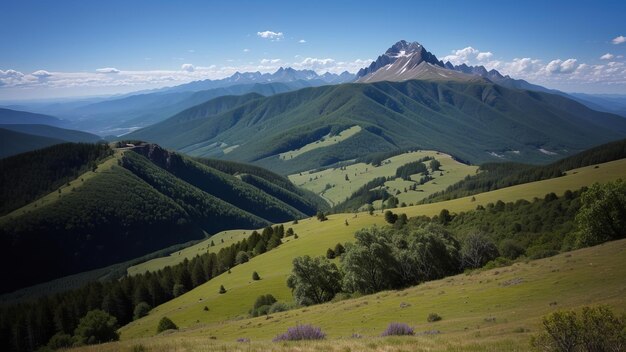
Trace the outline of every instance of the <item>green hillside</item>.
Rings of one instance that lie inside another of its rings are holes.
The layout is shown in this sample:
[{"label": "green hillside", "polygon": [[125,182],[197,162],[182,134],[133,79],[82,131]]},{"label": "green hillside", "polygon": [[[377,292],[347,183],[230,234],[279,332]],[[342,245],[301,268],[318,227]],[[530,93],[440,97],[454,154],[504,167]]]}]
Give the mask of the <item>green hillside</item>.
[{"label": "green hillside", "polygon": [[[372,216],[365,213],[328,215],[329,221],[320,222],[313,218],[302,220],[297,224],[286,223],[284,228],[291,227],[299,238],[288,237],[283,245],[265,254],[253,258],[247,263],[239,265],[231,269],[231,273],[224,273],[190,292],[158,307],[149,316],[125,326],[121,331],[124,339],[152,336],[158,320],[165,315],[169,317],[182,327],[189,328],[193,331],[201,331],[205,334],[214,329],[224,321],[236,319],[246,315],[254,299],[261,294],[271,293],[280,301],[288,302],[292,300],[291,292],[284,283],[291,269],[291,262],[294,257],[306,255],[317,256],[325,254],[328,248],[333,248],[338,242],[342,243],[352,241],[355,230],[375,225],[385,225],[383,214],[376,213]],[[626,159],[603,164],[599,168],[589,167],[573,170],[563,177],[511,187],[477,195],[473,201],[470,197],[437,203],[396,209],[396,213],[406,213],[409,217],[421,215],[432,216],[437,215],[443,209],[458,213],[475,210],[478,205],[487,206],[498,201],[513,202],[523,198],[532,202],[535,197],[543,199],[546,194],[553,192],[560,196],[567,190],[575,190],[595,182],[605,182],[623,177],[626,166]],[[257,271],[263,278],[259,281],[251,281],[252,271]],[[197,249],[209,247],[210,239],[197,245]],[[224,295],[218,294],[220,285],[224,285],[229,292]],[[275,334],[276,330],[263,330],[266,335]],[[204,306],[210,307],[209,313],[203,311]],[[170,260],[166,265],[173,265],[176,260]],[[242,325],[234,322],[232,328]],[[150,269],[156,270],[160,266],[154,266]],[[187,253],[196,256],[198,252]]]},{"label": "green hillside", "polygon": [[[0,218],[0,240],[7,253],[1,258],[4,265],[18,265],[18,269],[9,273],[10,278],[2,283],[2,293],[59,277],[128,260],[175,244],[203,238],[207,235],[234,228],[257,228],[273,222],[282,222],[314,214],[317,208],[305,199],[273,183],[269,193],[235,177],[154,145],[143,145],[133,148],[116,149],[114,155],[96,166],[94,157],[63,174],[42,173],[39,180],[33,176],[26,178],[25,187],[32,182],[40,182],[39,192],[6,209],[11,213]],[[30,162],[47,154],[40,153],[33,156],[26,154],[8,159],[16,170],[10,179],[17,179],[21,175],[29,175],[48,164],[37,165]],[[73,157],[79,145],[67,145],[66,149],[55,149],[47,153],[55,157],[49,162],[60,165]],[[27,270],[25,263],[47,263],[39,271]],[[84,170],[85,162],[90,168]],[[27,201],[31,202],[17,209]],[[40,193],[52,191],[46,195]]]},{"label": "green hillside", "polygon": [[[530,351],[530,336],[541,330],[541,317],[556,310],[575,309],[588,305],[607,304],[623,314],[626,302],[622,293],[626,288],[623,278],[626,272],[622,264],[626,257],[626,240],[621,240],[536,261],[520,262],[507,267],[454,276],[398,291],[385,291],[377,294],[285,312],[271,314],[271,320],[266,317],[229,320],[214,324],[201,323],[192,328],[145,338],[131,338],[123,328],[121,342],[82,348],[77,351],[129,351],[140,344],[147,351],[174,350],[178,349],[212,351],[236,350],[255,351],[321,351],[517,351]],[[274,343],[269,340],[296,324],[311,324],[321,327],[328,337],[325,341]],[[415,329],[417,337],[379,337],[390,322],[404,322]],[[202,323],[224,303],[212,304],[206,302],[198,304],[211,306],[210,311],[197,315]],[[430,313],[436,313],[442,317],[441,321],[430,323],[425,320]],[[156,325],[146,320],[142,322],[146,329],[153,330]],[[237,343],[237,338],[249,338],[251,343]],[[220,297],[216,297],[217,301],[237,292],[233,290]],[[204,300],[218,294],[211,292],[203,296]],[[356,333],[362,338],[351,338]],[[150,314],[160,314],[160,309]],[[255,292],[265,293],[262,289]]]},{"label": "green hillside", "polygon": [[[506,88],[491,84],[415,81],[400,82],[380,82],[369,84],[348,84],[310,88],[251,100],[222,111],[223,101],[217,99],[189,109],[162,122],[130,134],[131,138],[148,140],[195,155],[210,155],[232,160],[251,162],[284,174],[309,170],[377,152],[407,148],[439,150],[474,164],[492,161],[548,162],[599,144],[622,138],[626,132],[626,121],[618,116],[594,111],[562,96]],[[355,126],[361,127],[360,131],[339,142],[300,153],[296,151],[327,136],[335,136]],[[291,155],[287,160],[279,155]]]}]

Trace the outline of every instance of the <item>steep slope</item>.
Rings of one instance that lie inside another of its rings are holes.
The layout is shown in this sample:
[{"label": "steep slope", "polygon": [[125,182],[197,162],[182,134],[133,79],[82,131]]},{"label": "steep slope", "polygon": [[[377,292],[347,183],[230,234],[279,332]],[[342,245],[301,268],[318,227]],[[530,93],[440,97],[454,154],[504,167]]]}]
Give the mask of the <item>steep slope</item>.
[{"label": "steep slope", "polygon": [[[130,134],[129,138],[148,140],[198,156],[209,155],[237,161],[252,162],[283,174],[287,174],[312,169],[376,152],[410,147],[443,151],[465,161],[477,164],[489,161],[504,160],[531,162],[548,162],[596,145],[621,138],[626,134],[626,121],[618,116],[593,111],[574,101],[556,95],[505,88],[491,83],[445,82],[412,80],[403,82],[379,82],[368,84],[348,84],[303,89],[267,97],[255,97],[227,110],[218,108],[226,105],[220,100],[214,100],[187,110],[160,123]],[[354,126],[362,127],[360,132],[341,142],[324,148],[318,148],[289,159],[281,159],[278,155],[317,141],[327,134],[335,135]],[[238,146],[227,152],[215,146]]]},{"label": "steep slope", "polygon": [[65,122],[55,117],[47,115],[28,112],[3,108],[0,108],[0,124],[44,124],[56,126],[60,126]]},{"label": "steep slope", "polygon": [[[0,262],[3,267],[16,266],[1,286],[1,292],[6,292],[29,285],[131,259],[175,244],[203,238],[205,234],[233,228],[257,228],[273,222],[282,222],[315,214],[316,208],[310,202],[276,185],[258,187],[181,155],[167,151],[155,145],[141,145],[134,148],[115,149],[115,154],[105,159],[95,157],[77,165],[68,173],[69,166],[56,173],[43,173],[41,191],[49,190],[63,180],[64,186],[43,196],[38,192],[7,209],[10,213],[0,218],[0,244],[6,251]],[[39,166],[31,164],[33,157],[19,155],[9,159],[15,170],[10,178],[19,180],[20,173],[30,175]],[[56,149],[47,153],[57,158],[55,165],[64,165],[80,145],[66,145],[65,149]],[[69,177],[84,169],[80,165],[89,165],[88,170],[68,182]],[[29,268],[42,264],[41,269],[33,271]],[[17,208],[31,199],[35,199],[23,207]],[[100,159],[99,165],[91,163]]]},{"label": "steep slope", "polygon": [[0,128],[0,159],[3,158],[22,153],[47,147],[57,144],[64,143],[64,141],[59,139],[33,135],[19,132],[3,128]]}]

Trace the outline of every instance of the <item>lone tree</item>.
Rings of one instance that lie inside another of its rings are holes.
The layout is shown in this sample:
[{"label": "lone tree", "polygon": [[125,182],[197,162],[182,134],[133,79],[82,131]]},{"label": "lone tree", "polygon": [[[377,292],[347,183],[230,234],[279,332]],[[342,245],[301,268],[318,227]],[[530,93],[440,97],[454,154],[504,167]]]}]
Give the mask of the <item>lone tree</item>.
[{"label": "lone tree", "polygon": [[397,220],[398,219],[398,215],[388,210],[384,213],[384,215],[385,221],[390,224],[394,224]]},{"label": "lone tree", "polygon": [[227,292],[223,285],[221,285],[219,290],[219,294],[223,294]]},{"label": "lone tree", "polygon": [[74,332],[75,337],[79,343],[86,344],[95,344],[119,340],[119,336],[116,330],[118,329],[117,319],[109,314],[101,310],[91,310],[84,317],[80,319],[79,324]]},{"label": "lone tree", "polygon": [[581,196],[581,207],[576,217],[576,222],[579,228],[578,243],[580,247],[591,246],[608,241],[626,237],[626,182],[620,179],[614,182],[609,182],[603,185],[596,183],[587,189]]},{"label": "lone tree", "polygon": [[170,319],[169,318],[164,316],[159,322],[158,326],[157,327],[157,333],[160,333],[167,330],[177,330],[178,328],[176,324]]},{"label": "lone tree", "polygon": [[259,275],[255,270],[252,275],[252,279],[255,281],[256,281],[260,280],[260,276]]},{"label": "lone tree", "polygon": [[316,216],[319,221],[323,221],[322,222],[327,220],[327,218],[325,214],[324,213],[324,212],[319,211]]},{"label": "lone tree", "polygon": [[307,305],[323,303],[332,300],[337,293],[341,291],[341,275],[336,265],[323,257],[312,258],[309,256],[297,257],[293,260],[293,267],[291,275],[288,277],[287,284],[292,290],[295,299],[298,304]]}]

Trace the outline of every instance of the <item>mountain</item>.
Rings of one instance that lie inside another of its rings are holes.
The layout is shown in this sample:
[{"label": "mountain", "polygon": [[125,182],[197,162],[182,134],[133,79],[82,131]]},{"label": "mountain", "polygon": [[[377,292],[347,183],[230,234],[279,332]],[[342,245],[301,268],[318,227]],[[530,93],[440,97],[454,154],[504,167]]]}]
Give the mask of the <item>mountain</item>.
[{"label": "mountain", "polygon": [[[5,215],[0,218],[0,244],[5,252],[0,261],[0,265],[11,265],[15,268],[0,287],[3,292],[59,277],[116,263],[176,244],[202,238],[206,235],[233,228],[258,228],[272,223],[288,221],[314,214],[322,200],[312,201],[316,196],[296,188],[283,177],[259,168],[230,163],[222,165],[220,161],[195,160],[150,144],[112,149],[105,145],[65,144],[0,160],[1,175],[0,190]],[[39,189],[17,200],[11,195],[21,189]],[[222,172],[217,168],[228,170],[233,173]],[[34,264],[39,270],[31,270]]]},{"label": "mountain", "polygon": [[0,143],[0,158],[18,154],[33,150],[47,147],[53,145],[68,142],[72,142],[95,143],[102,140],[100,137],[92,134],[80,131],[65,129],[47,125],[33,124],[10,124],[4,125],[0,124],[0,136],[2,137]]},{"label": "mountain", "polygon": [[595,110],[613,113],[626,117],[626,95],[598,94],[570,93],[569,94],[574,99],[586,105]]},{"label": "mountain", "polygon": [[59,144],[64,142],[63,140],[52,138],[39,136],[23,133],[0,127],[0,159],[14,155]]},{"label": "mountain", "polygon": [[[410,80],[402,82],[357,83],[308,88],[267,97],[248,95],[238,100],[219,98],[186,110],[162,122],[132,133],[127,137],[155,142],[197,156],[209,155],[226,159],[253,163],[285,174],[318,168],[377,152],[409,148],[438,150],[474,164],[503,160],[539,163],[548,162],[606,142],[623,138],[626,133],[626,120],[615,115],[593,111],[574,101],[558,95],[502,87],[484,80],[456,82]],[[335,138],[352,127],[359,132],[344,140]],[[324,146],[319,141],[334,138],[336,143]],[[284,153],[300,150],[304,151],[285,159]]]},{"label": "mountain", "polygon": [[290,67],[285,68],[281,67],[273,73],[247,72],[243,73],[237,72],[226,78],[218,80],[210,80],[210,79],[192,82],[173,87],[164,88],[159,91],[171,92],[198,91],[243,84],[251,84],[258,83],[263,84],[280,82],[281,83],[297,83],[301,85],[301,88],[307,86],[317,86],[329,84],[337,84],[350,82],[354,80],[355,76],[346,71],[340,74],[336,74],[328,72],[321,75],[312,70],[297,70]]},{"label": "mountain", "polygon": [[43,124],[56,126],[60,126],[65,123],[61,120],[52,116],[34,113],[23,111],[15,110],[4,108],[0,108],[0,124],[4,125],[7,124]]},{"label": "mountain", "polygon": [[463,82],[482,81],[474,75],[462,73],[446,68],[442,61],[439,61],[436,56],[426,50],[422,45],[417,42],[410,43],[403,40],[398,42],[391,47],[382,55],[378,57],[376,61],[372,62],[369,67],[359,70],[357,74],[357,82],[362,83],[367,83],[383,81],[402,81],[414,79],[418,79],[434,81],[459,81]]}]

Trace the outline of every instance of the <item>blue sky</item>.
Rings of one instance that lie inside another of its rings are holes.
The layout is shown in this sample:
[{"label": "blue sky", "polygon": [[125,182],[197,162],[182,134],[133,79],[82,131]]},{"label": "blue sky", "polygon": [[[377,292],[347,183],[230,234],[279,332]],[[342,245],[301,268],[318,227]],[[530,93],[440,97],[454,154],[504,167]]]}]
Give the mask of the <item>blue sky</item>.
[{"label": "blue sky", "polygon": [[566,91],[601,93],[626,93],[626,20],[626,2],[622,1],[379,1],[223,1],[50,1],[6,0],[1,3],[0,41],[0,99],[9,99],[109,94],[178,84],[197,79],[220,78],[238,71],[272,71],[282,66],[339,72],[345,69],[353,72],[375,58],[398,40],[418,41],[440,58],[495,68],[514,77]]}]

